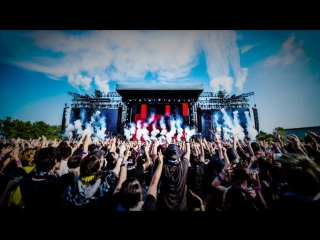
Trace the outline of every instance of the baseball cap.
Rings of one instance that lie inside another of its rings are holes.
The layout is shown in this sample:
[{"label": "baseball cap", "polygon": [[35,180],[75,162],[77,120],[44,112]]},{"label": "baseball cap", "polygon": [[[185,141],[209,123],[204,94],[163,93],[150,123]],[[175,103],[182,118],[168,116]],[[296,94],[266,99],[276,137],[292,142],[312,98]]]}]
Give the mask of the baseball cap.
[{"label": "baseball cap", "polygon": [[176,145],[174,144],[170,144],[167,148],[163,153],[164,157],[168,159],[173,159],[175,160],[179,158],[183,155],[184,152]]}]

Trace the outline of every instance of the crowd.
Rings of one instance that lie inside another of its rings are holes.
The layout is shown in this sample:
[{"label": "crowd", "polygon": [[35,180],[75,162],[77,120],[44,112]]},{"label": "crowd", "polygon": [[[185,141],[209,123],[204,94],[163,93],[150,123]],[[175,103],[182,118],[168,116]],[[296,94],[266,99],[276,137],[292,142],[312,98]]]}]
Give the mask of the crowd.
[{"label": "crowd", "polygon": [[8,142],[3,138],[0,144],[0,209],[51,210],[67,211],[76,210],[137,211],[253,211],[318,210],[320,206],[320,146],[319,148],[320,136],[311,132],[314,138],[311,144],[301,143],[296,135],[287,135],[284,143],[279,135],[277,142],[260,142],[252,141],[248,138],[238,139],[235,134],[230,142],[221,140],[216,132],[212,132],[214,136],[213,142],[200,138],[186,138],[181,142],[166,140],[142,141],[127,140],[123,141],[116,137],[102,141],[92,141],[90,137],[85,135],[79,140],[52,141],[43,136],[38,139],[12,139]]}]

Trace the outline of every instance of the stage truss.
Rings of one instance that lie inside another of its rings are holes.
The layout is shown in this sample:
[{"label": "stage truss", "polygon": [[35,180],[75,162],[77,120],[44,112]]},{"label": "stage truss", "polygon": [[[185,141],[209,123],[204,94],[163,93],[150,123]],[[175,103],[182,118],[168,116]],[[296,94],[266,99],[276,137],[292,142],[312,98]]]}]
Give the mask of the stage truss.
[{"label": "stage truss", "polygon": [[[68,92],[68,95],[73,96],[71,108],[85,108],[93,113],[100,109],[122,109],[121,120],[121,125],[124,126],[128,121],[129,107],[132,102],[143,103],[147,103],[151,102],[159,104],[169,104],[175,102],[180,102],[180,98],[165,98],[160,99],[156,98],[136,98],[124,99],[116,92],[104,93],[98,90],[96,90],[90,97],[88,94],[82,95],[76,93]],[[204,110],[231,109],[248,109],[250,105],[249,97],[254,95],[253,92],[229,96],[226,91],[220,91],[216,93],[212,92],[202,92],[198,98],[186,99],[181,99],[181,102],[188,102],[189,108],[190,119],[196,127],[200,124],[198,122],[199,117],[197,117],[197,110],[201,109]]]}]

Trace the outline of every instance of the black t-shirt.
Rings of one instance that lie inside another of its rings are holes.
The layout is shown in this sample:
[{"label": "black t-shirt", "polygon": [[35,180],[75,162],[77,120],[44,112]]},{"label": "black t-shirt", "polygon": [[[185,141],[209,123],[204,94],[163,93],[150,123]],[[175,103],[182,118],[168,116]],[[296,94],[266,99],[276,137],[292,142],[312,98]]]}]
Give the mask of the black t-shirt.
[{"label": "black t-shirt", "polygon": [[216,174],[219,174],[222,170],[224,167],[224,160],[221,160],[217,155],[213,155],[210,162],[206,165],[204,167],[204,174],[202,184],[203,182],[203,191],[211,195],[214,190],[213,191],[212,183],[216,176]]},{"label": "black t-shirt", "polygon": [[141,202],[141,206],[139,206],[138,210],[132,210],[134,209],[128,210],[124,209],[121,204],[121,194],[122,193],[118,192],[113,195],[113,203],[114,209],[112,210],[119,211],[156,211],[157,201],[153,195],[148,194],[145,201],[143,202]]},{"label": "black t-shirt", "polygon": [[188,168],[189,163],[188,159],[184,158],[177,164],[165,164],[163,167],[163,171],[161,177],[161,182],[160,193],[158,197],[158,207],[159,211],[186,211],[186,191],[185,187],[186,185]]},{"label": "black t-shirt", "polygon": [[64,191],[63,196],[64,210],[77,210],[79,209],[92,211],[99,210],[112,210],[111,199],[113,193],[119,178],[116,175],[113,171],[108,171],[106,172],[100,172],[102,176],[95,182],[86,187],[82,183],[80,179],[82,176],[78,176],[70,186]]},{"label": "black t-shirt", "polygon": [[195,165],[191,165],[188,170],[187,179],[187,185],[189,190],[191,190],[197,194],[201,189],[202,191],[202,183],[204,175],[204,170],[205,164],[202,162]]},{"label": "black t-shirt", "polygon": [[[74,173],[69,173],[64,175],[60,177],[53,173],[39,175],[32,173],[25,177],[20,181],[20,186],[22,199],[26,209],[29,210],[43,210],[48,211],[57,210],[61,210],[61,197],[62,193],[74,180]],[[36,179],[46,179],[37,181]]]}]

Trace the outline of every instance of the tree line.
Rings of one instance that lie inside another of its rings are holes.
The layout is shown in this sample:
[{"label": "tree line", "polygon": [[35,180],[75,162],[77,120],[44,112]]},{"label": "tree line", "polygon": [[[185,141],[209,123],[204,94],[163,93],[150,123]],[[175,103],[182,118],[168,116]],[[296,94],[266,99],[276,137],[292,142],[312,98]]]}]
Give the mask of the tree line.
[{"label": "tree line", "polygon": [[[284,128],[280,127],[278,127],[274,129],[272,133],[268,133],[261,131],[259,131],[257,138],[258,141],[264,141],[268,142],[272,141],[274,142],[278,140],[278,134],[281,138],[282,142],[286,143],[286,137]],[[302,142],[308,143],[311,143],[313,139],[313,136],[310,134],[308,132],[304,138],[300,138],[298,139]]]},{"label": "tree line", "polygon": [[50,125],[42,121],[40,121],[32,123],[30,121],[26,121],[26,122],[16,119],[14,120],[10,117],[6,117],[6,119],[4,120],[0,119],[0,135],[8,139],[21,137],[19,138],[27,139],[31,138],[36,139],[42,136],[43,135],[47,137],[47,139],[57,139],[57,140],[62,138],[61,136],[62,132],[61,125]]}]

